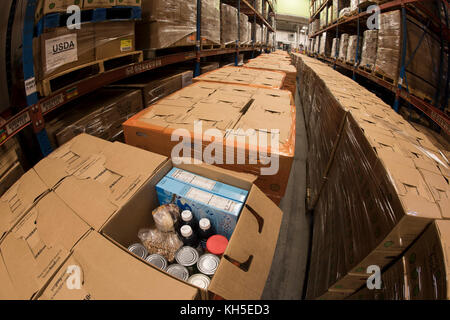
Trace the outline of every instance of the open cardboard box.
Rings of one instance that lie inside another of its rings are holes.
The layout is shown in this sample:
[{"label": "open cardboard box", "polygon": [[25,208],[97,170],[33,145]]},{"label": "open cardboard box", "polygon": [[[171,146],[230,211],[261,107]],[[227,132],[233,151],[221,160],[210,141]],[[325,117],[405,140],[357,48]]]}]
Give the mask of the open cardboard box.
[{"label": "open cardboard box", "polygon": [[[40,178],[80,217],[96,230],[132,256],[126,248],[133,243],[140,242],[137,236],[140,229],[153,226],[152,212],[158,205],[155,186],[174,166],[171,160],[163,156],[117,142],[111,143],[82,133],[36,165],[35,169]],[[256,176],[234,172],[206,164],[175,165],[182,169],[225,183],[248,190],[249,195],[223,258],[207,292],[201,292],[201,298],[206,299],[216,294],[226,299],[259,299],[263,291],[272,262],[282,219],[282,211],[253,184]],[[154,277],[168,278],[172,276],[148,264],[149,268],[156,270]],[[177,283],[183,288],[188,285],[176,279]],[[141,259],[140,263],[147,264]],[[237,261],[241,267],[236,266]]]},{"label": "open cardboard box", "polygon": [[[267,277],[270,270],[277,241],[282,218],[282,211],[259,190],[253,183],[254,177],[229,171],[205,164],[180,164],[175,166],[208,178],[232,185],[249,191],[248,197],[226,251],[214,276],[207,292],[201,291],[201,299],[209,299],[214,294],[229,300],[252,299],[259,299],[264,289]],[[142,187],[106,224],[100,232],[124,250],[130,245],[139,241],[137,237],[139,229],[153,226],[151,211],[158,206],[158,201],[155,186],[174,166],[169,159]],[[160,271],[160,277],[172,277],[166,273]],[[236,267],[236,261],[240,266]]]}]

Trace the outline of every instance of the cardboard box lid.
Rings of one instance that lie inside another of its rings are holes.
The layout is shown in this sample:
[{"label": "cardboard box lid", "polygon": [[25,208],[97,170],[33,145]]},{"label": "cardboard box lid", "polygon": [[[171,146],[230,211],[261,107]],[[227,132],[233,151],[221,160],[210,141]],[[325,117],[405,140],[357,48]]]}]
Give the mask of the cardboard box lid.
[{"label": "cardboard box lid", "polygon": [[118,209],[126,203],[130,198],[155,172],[161,165],[167,161],[167,157],[117,142],[108,144],[99,154],[92,155],[89,162],[84,167],[65,179],[54,191],[81,217],[94,229],[99,230],[103,225],[114,213]]},{"label": "cardboard box lid", "polygon": [[[209,290],[228,300],[255,299],[260,299],[266,283],[267,278],[271,268],[273,257],[276,247],[283,214],[281,210],[260,191],[254,184],[251,189],[245,206],[242,212],[238,223],[225,253],[216,273],[211,282]],[[244,264],[243,269],[233,264],[233,261]]]},{"label": "cardboard box lid", "polygon": [[89,226],[76,215],[54,192],[50,192],[40,199],[30,211],[7,235],[0,246],[0,253],[6,268],[10,280],[21,299],[30,299],[38,290],[42,288],[67,257],[72,247],[89,231]]},{"label": "cardboard box lid", "polygon": [[84,170],[86,165],[89,166],[90,163],[96,159],[94,155],[98,155],[105,148],[112,143],[86,134],[80,134],[56,150],[47,157],[40,161],[34,168],[39,176],[49,188],[53,188],[65,178],[76,173]]},{"label": "cardboard box lid", "polygon": [[[73,253],[44,291],[39,299],[72,300],[139,300],[143,299],[160,300],[188,300],[195,299],[199,293],[197,289],[165,275],[161,272],[145,264],[121,249],[105,238],[95,232],[91,232],[74,248]],[[80,289],[70,290],[66,284],[70,276],[67,272],[69,266],[76,266],[80,268],[82,280]]]},{"label": "cardboard box lid", "polygon": [[49,190],[33,169],[32,169],[27,172],[7,191],[3,195],[0,199],[0,240],[4,234],[12,228],[19,220],[34,204],[38,199],[41,196]]}]

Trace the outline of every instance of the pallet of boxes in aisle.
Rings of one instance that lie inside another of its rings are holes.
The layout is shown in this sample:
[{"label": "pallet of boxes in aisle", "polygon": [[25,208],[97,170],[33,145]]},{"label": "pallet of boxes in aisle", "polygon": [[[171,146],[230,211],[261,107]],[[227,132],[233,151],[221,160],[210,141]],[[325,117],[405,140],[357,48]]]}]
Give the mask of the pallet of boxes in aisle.
[{"label": "pallet of boxes in aisle", "polygon": [[[272,262],[282,218],[282,211],[255,186],[254,177],[204,164],[175,164],[168,157],[117,142],[113,143],[82,133],[66,143],[23,175],[0,199],[0,261],[0,299],[77,299],[187,299],[260,299]],[[197,223],[201,231],[192,231]],[[84,275],[82,279],[76,279],[77,275]],[[185,259],[193,254],[195,259]],[[243,249],[249,256],[242,256]],[[71,288],[71,283],[80,285]],[[69,159],[66,154],[75,155]]]},{"label": "pallet of boxes in aisle", "polygon": [[54,1],[41,1],[42,5],[41,10],[38,8],[36,15],[36,36],[33,41],[33,57],[26,58],[34,61],[34,70],[38,91],[41,96],[47,96],[60,89],[76,82],[129,64],[143,61],[143,56],[141,51],[136,50],[135,31],[135,20],[141,19],[141,3],[134,1],[132,7],[129,1],[124,1],[119,4],[115,1],[84,1],[81,9],[81,23],[79,28],[67,28],[71,16],[65,12],[69,6],[75,4],[76,1],[62,1],[55,4]]},{"label": "pallet of boxes in aisle", "polygon": [[[295,107],[292,95],[289,91],[244,85],[214,82],[199,81],[161,100],[133,117],[124,123],[125,138],[127,143],[168,156],[177,157],[187,155],[224,168],[257,176],[256,185],[271,199],[278,204],[285,192],[295,150]],[[192,151],[191,142],[195,145]],[[174,140],[173,135],[180,138]],[[256,157],[261,161],[255,161]]]},{"label": "pallet of boxes in aisle", "polygon": [[[315,220],[310,279],[308,285],[308,298],[342,298],[350,296],[364,286],[368,277],[368,267],[374,265],[382,269],[400,259],[403,253],[433,221],[449,219],[450,190],[449,183],[449,164],[444,147],[429,139],[426,134],[416,129],[377,97],[348,78],[315,59],[298,55],[297,62],[302,90],[299,98],[305,114],[309,144],[308,161],[308,177],[312,198],[308,206],[314,210]],[[436,299],[429,290],[426,299]]]}]

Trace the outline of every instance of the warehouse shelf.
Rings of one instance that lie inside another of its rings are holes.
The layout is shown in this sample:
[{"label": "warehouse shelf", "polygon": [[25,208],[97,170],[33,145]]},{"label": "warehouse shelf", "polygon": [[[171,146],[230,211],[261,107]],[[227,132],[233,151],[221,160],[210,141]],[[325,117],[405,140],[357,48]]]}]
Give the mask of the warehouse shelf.
[{"label": "warehouse shelf", "polygon": [[[39,131],[43,128],[45,124],[42,117],[52,111],[79,97],[94,91],[102,87],[129,77],[161,67],[196,59],[196,51],[189,51],[165,56],[125,66],[94,76],[88,78],[61,89],[42,99],[13,116],[0,126],[0,146],[26,127],[32,125],[35,131]],[[200,52],[200,57],[208,57],[236,53],[236,48],[219,49],[205,50]],[[239,52],[248,52],[267,48],[264,46],[239,48]]]},{"label": "warehouse shelf", "polygon": [[375,76],[372,74],[364,71],[357,67],[349,65],[340,61],[339,60],[327,57],[319,57],[319,59],[327,62],[331,64],[345,69],[357,74],[381,86],[395,94],[397,94],[403,99],[421,111],[425,114],[445,132],[450,135],[450,117],[446,114],[434,106],[411,94],[403,87],[399,88],[395,85]]},{"label": "warehouse shelf", "polygon": [[[408,5],[414,5],[418,9],[424,13],[430,18],[433,23],[429,28],[437,33],[440,32],[440,27],[442,26],[443,31],[445,39],[450,39],[450,33],[446,25],[441,22],[438,17],[432,15],[428,15],[427,10],[421,5],[420,0],[396,0],[388,2],[379,5],[380,11],[383,12],[399,9],[403,7],[408,7]],[[313,38],[325,32],[336,29],[338,26],[341,30],[350,29],[354,30],[359,22],[365,18],[369,17],[372,13],[368,13],[367,11],[363,11],[351,16],[344,18],[340,19],[334,23],[316,32],[309,37]],[[409,8],[408,11],[412,15],[419,20],[422,20],[421,17],[416,14]],[[446,0],[443,1],[447,2]]]},{"label": "warehouse shelf", "polygon": [[[272,32],[274,32],[274,30],[270,23],[264,18],[262,14],[257,11],[250,3],[253,0],[222,0],[222,3],[224,3],[235,7],[240,6],[240,11],[240,12],[245,14],[249,16],[249,18],[254,17],[255,17],[257,23],[266,25],[267,28]],[[238,1],[240,1],[240,5],[237,5]],[[264,7],[263,5],[263,9],[264,11]]]},{"label": "warehouse shelf", "polygon": [[[52,150],[46,133],[44,116],[56,109],[77,98],[94,91],[102,87],[131,76],[162,67],[186,61],[196,60],[196,72],[200,67],[200,58],[230,54],[235,54],[237,64],[239,52],[255,52],[270,49],[265,45],[253,45],[249,47],[238,46],[239,38],[235,47],[203,50],[198,45],[196,50],[167,55],[127,65],[78,81],[58,90],[43,98],[39,99],[35,86],[33,60],[33,50],[32,45],[33,39],[44,27],[46,21],[45,27],[52,27],[59,23],[60,19],[59,15],[53,15],[50,20],[42,19],[36,26],[34,22],[34,12],[37,0],[27,0],[28,3],[23,33],[24,61],[24,77],[26,86],[30,92],[27,96],[27,102],[28,106],[16,114],[11,116],[11,110],[4,112],[3,116],[8,115],[7,120],[0,124],[0,146],[26,127],[31,126],[39,142],[43,155],[49,154]],[[245,13],[254,17],[254,23],[264,24],[273,32],[273,27],[252,7],[247,0],[224,0],[223,3],[228,3],[241,9]],[[141,14],[139,10],[133,10],[132,21]],[[200,31],[200,10],[198,10],[197,27]],[[196,7],[201,8],[201,0],[197,0],[200,5]],[[272,3],[269,7],[273,10]],[[197,39],[199,44],[201,39]],[[199,38],[200,32],[197,32]]]},{"label": "warehouse shelf", "polygon": [[[317,10],[313,13],[312,14],[310,18],[310,23],[314,20],[321,11],[323,11],[324,7],[325,9],[327,5],[333,1],[331,0],[324,0],[323,2]],[[314,2],[312,2],[311,6],[312,6]]]}]

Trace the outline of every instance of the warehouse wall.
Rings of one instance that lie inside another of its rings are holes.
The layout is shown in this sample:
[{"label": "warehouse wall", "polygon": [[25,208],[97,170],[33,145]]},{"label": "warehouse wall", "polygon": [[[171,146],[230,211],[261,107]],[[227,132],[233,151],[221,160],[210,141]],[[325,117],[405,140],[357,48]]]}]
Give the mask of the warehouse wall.
[{"label": "warehouse wall", "polygon": [[[297,42],[297,35],[295,32],[281,31],[280,30],[276,32],[276,42],[282,42],[286,44],[290,44],[293,46],[295,46]],[[307,38],[306,34],[300,34],[298,37],[298,42],[299,46],[301,44],[306,45],[307,42]],[[293,35],[293,37],[289,38],[289,35]]]},{"label": "warehouse wall", "polygon": [[278,0],[277,3],[277,13],[282,14],[293,15],[305,17],[309,17],[309,4],[310,6],[309,0]]}]

